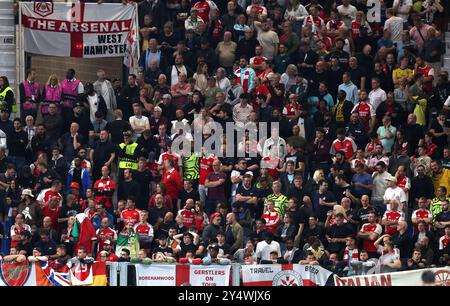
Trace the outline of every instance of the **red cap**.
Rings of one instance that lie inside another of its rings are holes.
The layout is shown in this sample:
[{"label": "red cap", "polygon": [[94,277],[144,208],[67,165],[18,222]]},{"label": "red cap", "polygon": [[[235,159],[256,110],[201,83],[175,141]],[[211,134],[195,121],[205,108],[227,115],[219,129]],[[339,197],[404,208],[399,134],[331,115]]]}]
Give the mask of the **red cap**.
[{"label": "red cap", "polygon": [[73,182],[70,184],[70,188],[73,188],[80,189],[80,186],[77,182]]},{"label": "red cap", "polygon": [[216,212],[217,213],[213,213],[210,217],[210,222],[211,222],[217,217],[221,217],[220,213]]}]

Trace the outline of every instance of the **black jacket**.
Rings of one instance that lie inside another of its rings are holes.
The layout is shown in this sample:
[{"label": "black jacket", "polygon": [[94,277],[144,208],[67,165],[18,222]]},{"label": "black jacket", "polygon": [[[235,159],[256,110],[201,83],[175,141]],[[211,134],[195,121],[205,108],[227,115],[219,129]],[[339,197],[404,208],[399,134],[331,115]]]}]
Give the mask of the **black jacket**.
[{"label": "black jacket", "polygon": [[259,45],[259,44],[255,37],[252,37],[252,38],[248,40],[244,38],[239,41],[237,45],[236,52],[236,59],[238,59],[242,56],[246,57],[248,61],[253,57],[255,56],[255,46]]},{"label": "black jacket", "polygon": [[143,1],[139,3],[138,8],[139,25],[141,28],[144,23],[144,16],[148,14],[152,16],[152,21],[158,29],[162,29],[163,24],[168,20],[168,11],[166,5],[166,1],[159,1],[152,7],[151,1]]}]

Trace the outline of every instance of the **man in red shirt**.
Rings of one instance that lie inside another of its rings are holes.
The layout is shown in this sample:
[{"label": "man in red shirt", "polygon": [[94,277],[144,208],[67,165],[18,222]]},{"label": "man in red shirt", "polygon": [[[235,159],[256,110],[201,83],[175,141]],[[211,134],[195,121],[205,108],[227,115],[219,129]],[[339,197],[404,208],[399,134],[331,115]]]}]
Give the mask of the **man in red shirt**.
[{"label": "man in red shirt", "polygon": [[263,67],[263,62],[264,64],[267,60],[268,59],[263,56],[262,55],[263,50],[262,46],[259,46],[259,45],[255,47],[255,56],[251,58],[250,59],[249,63],[250,67],[254,69],[255,72],[258,77],[262,74],[264,70]]},{"label": "man in red shirt", "polygon": [[174,164],[173,160],[168,159],[164,161],[164,170],[162,174],[162,182],[166,184],[167,190],[167,194],[171,197],[172,201],[172,207],[176,207],[177,202],[179,194],[182,190],[183,186],[182,179],[178,171],[174,168]]},{"label": "man in red shirt", "polygon": [[108,218],[103,218],[101,224],[101,225],[97,230],[96,232],[98,245],[98,251],[106,250],[105,249],[105,245],[108,242],[109,245],[113,244],[117,239],[117,232],[113,229],[110,226],[110,222]]},{"label": "man in red shirt", "polygon": [[61,207],[62,203],[62,196],[60,192],[62,188],[62,184],[59,180],[55,180],[52,184],[51,188],[45,189],[41,191],[37,198],[37,202],[42,206],[46,204],[50,199],[51,197],[55,196],[57,197],[59,202],[58,202]]},{"label": "man in red shirt", "polygon": [[111,241],[109,240],[105,240],[104,243],[103,250],[100,252],[99,253],[96,260],[98,261],[111,262],[117,262],[119,259],[117,255],[115,254],[113,249],[111,245]]},{"label": "man in red shirt", "polygon": [[103,166],[101,170],[102,177],[94,183],[93,189],[95,197],[96,202],[101,203],[104,199],[104,204],[108,212],[112,213],[113,211],[112,197],[116,189],[116,182],[109,177],[109,167]]},{"label": "man in red shirt", "polygon": [[53,229],[58,230],[58,217],[60,208],[59,205],[59,198],[56,196],[52,196],[42,209],[43,215],[45,217],[50,217],[51,219],[51,225]]},{"label": "man in red shirt", "polygon": [[432,66],[427,65],[421,56],[417,56],[419,57],[416,57],[416,63],[414,71],[414,75],[421,74],[423,77],[423,89],[426,93],[430,93],[432,91],[434,76],[434,70]]},{"label": "man in red shirt", "polygon": [[279,213],[275,210],[275,204],[273,200],[268,200],[267,203],[266,209],[262,216],[262,218],[266,221],[265,230],[273,234],[276,233],[276,232],[281,221],[281,217]]},{"label": "man in red shirt", "polygon": [[217,9],[217,7],[214,2],[213,2],[209,0],[200,0],[194,4],[193,8],[195,8],[198,12],[198,17],[199,17],[206,23],[208,23],[209,19],[209,14],[212,9]]},{"label": "man in red shirt", "polygon": [[427,206],[427,201],[425,197],[420,197],[418,203],[418,209],[414,211],[411,217],[411,220],[414,225],[414,234],[418,233],[418,223],[422,221],[426,223],[427,225],[427,230],[430,230],[430,224],[432,221],[432,213],[426,208]]},{"label": "man in red shirt", "polygon": [[335,155],[337,152],[342,151],[344,152],[345,159],[350,162],[357,149],[357,146],[353,139],[345,136],[345,130],[341,128],[340,127],[337,131],[337,139],[334,140],[331,146],[330,150],[330,154]]},{"label": "man in red shirt", "polygon": [[265,6],[259,4],[263,1],[257,0],[252,0],[252,4],[246,7],[246,13],[248,16],[252,15],[252,11],[256,12],[258,16],[267,16],[267,10]]},{"label": "man in red shirt", "polygon": [[206,199],[207,193],[207,187],[205,187],[205,181],[208,174],[213,172],[213,166],[212,166],[215,159],[215,157],[212,153],[207,156],[203,155],[200,160],[199,179],[199,189],[200,201],[204,204]]},{"label": "man in red shirt", "polygon": [[439,251],[444,251],[445,247],[446,249],[450,242],[450,225],[446,225],[444,231],[445,231],[445,235],[439,238]]},{"label": "man in red shirt", "polygon": [[186,200],[186,204],[183,209],[181,209],[178,213],[179,216],[180,214],[183,218],[183,226],[188,229],[190,229],[190,227],[194,225],[194,219],[195,215],[194,212],[194,208],[195,204],[193,199],[190,198]]},{"label": "man in red shirt", "polygon": [[310,15],[308,15],[305,19],[303,24],[304,26],[309,25],[313,26],[312,27],[312,33],[317,34],[322,27],[326,25],[323,19],[319,16],[320,12],[319,8],[315,5],[311,5],[309,9]]},{"label": "man in red shirt", "polygon": [[139,210],[135,208],[135,200],[133,196],[130,196],[127,201],[126,205],[127,207],[126,209],[122,211],[121,216],[122,221],[123,219],[124,224],[131,222],[133,225],[139,222]]},{"label": "man in red shirt", "polygon": [[361,120],[365,127],[367,133],[370,134],[371,132],[374,128],[376,120],[376,115],[375,111],[371,105],[368,101],[368,95],[366,90],[361,89],[359,93],[360,102],[355,105],[351,112],[351,113],[356,112],[358,113]]},{"label": "man in red shirt", "polygon": [[382,233],[382,229],[381,225],[376,222],[376,217],[375,212],[368,212],[368,223],[366,223],[362,226],[360,231],[358,232],[357,237],[363,240],[363,245],[362,249],[368,253],[370,258],[376,257],[377,253],[377,249],[374,245],[374,243]]},{"label": "man in red shirt", "polygon": [[134,230],[137,235],[139,236],[140,246],[141,249],[145,249],[148,254],[150,251],[151,244],[153,240],[154,236],[154,230],[151,224],[148,223],[148,217],[149,215],[147,211],[143,210],[144,211],[140,211],[140,221],[134,226]]},{"label": "man in red shirt", "polygon": [[405,165],[400,165],[397,170],[396,174],[397,182],[397,186],[400,187],[408,196],[409,189],[410,191],[411,185],[410,180],[406,175],[407,170]]},{"label": "man in red shirt", "polygon": [[385,227],[385,234],[388,234],[392,236],[396,234],[398,231],[397,226],[400,221],[405,221],[404,213],[398,210],[399,204],[398,200],[393,199],[390,203],[390,210],[385,212],[383,217],[382,219],[382,223]]},{"label": "man in red shirt", "polygon": [[174,161],[175,168],[178,170],[181,165],[181,159],[179,155],[173,152],[172,153],[171,143],[166,143],[167,150],[165,152],[161,153],[158,160],[157,165],[158,170],[163,170],[164,168],[164,162],[166,159],[170,159]]}]

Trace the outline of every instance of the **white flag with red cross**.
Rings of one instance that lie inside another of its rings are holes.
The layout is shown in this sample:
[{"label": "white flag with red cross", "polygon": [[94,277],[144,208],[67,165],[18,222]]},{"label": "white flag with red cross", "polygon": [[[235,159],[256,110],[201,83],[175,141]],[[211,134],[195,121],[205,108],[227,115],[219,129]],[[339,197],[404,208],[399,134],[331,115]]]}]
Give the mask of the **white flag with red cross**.
[{"label": "white flag with red cross", "polygon": [[36,54],[55,56],[92,58],[124,56],[131,43],[137,44],[137,39],[130,39],[137,27],[137,6],[133,4],[122,5],[124,4],[107,3],[103,4],[76,2],[71,3],[35,2],[20,2],[21,8],[21,23],[24,31],[24,51]]}]

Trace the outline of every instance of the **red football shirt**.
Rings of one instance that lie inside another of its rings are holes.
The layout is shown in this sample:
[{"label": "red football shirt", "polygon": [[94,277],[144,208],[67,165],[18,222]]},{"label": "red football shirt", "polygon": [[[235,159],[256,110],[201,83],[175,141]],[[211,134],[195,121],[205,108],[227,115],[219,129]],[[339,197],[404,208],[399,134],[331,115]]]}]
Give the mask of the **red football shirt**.
[{"label": "red football shirt", "polygon": [[212,165],[215,159],[213,156],[209,156],[211,157],[202,157],[200,160],[199,180],[199,184],[202,185],[206,184],[205,183],[206,178],[209,173],[213,172],[213,170]]},{"label": "red football shirt", "polygon": [[[383,219],[385,219],[389,221],[396,221],[394,220],[400,221],[404,221],[403,215],[401,212],[397,211],[391,211],[386,211],[383,217]],[[387,225],[385,227],[385,233],[390,235],[394,235],[398,232],[397,230],[397,226],[395,225],[391,226]]]},{"label": "red football shirt", "polygon": [[44,218],[45,217],[50,217],[51,219],[52,224],[51,227],[56,230],[58,229],[58,221],[57,223],[60,208],[58,205],[55,209],[51,209],[49,205],[47,203],[43,208],[42,210]]},{"label": "red football shirt", "polygon": [[179,213],[183,218],[183,224],[188,230],[194,223],[194,212],[190,210],[185,209],[181,209]]},{"label": "red football shirt", "polygon": [[133,225],[139,222],[139,212],[141,212],[137,209],[135,209],[131,210],[127,209],[123,211],[121,217],[122,215],[122,221],[123,219],[125,226],[128,222],[132,222],[133,224]]},{"label": "red football shirt", "polygon": [[153,236],[153,228],[149,223],[143,224],[144,223],[139,223],[135,225],[134,229],[136,233],[140,236]]},{"label": "red football shirt", "polygon": [[[382,230],[380,225],[376,223],[374,224],[367,223],[362,226],[362,230],[365,232],[374,232],[378,234],[379,235],[381,234]],[[363,250],[367,251],[368,252],[373,252],[373,253],[377,251],[377,249],[374,245],[375,240],[364,239],[363,242]]]},{"label": "red football shirt", "polygon": [[113,229],[108,227],[109,228],[104,229],[100,228],[96,231],[98,242],[99,240],[99,251],[103,250],[104,242],[107,240],[117,240],[117,233]]}]

